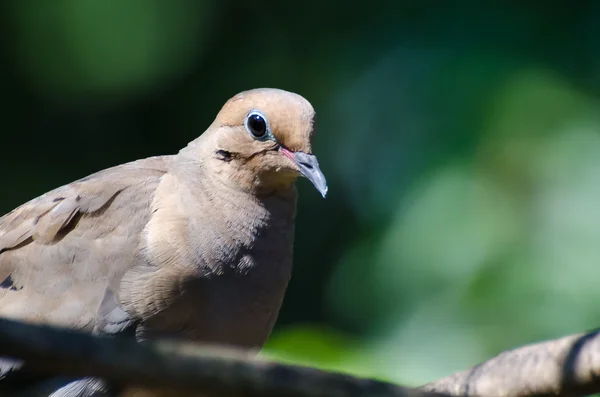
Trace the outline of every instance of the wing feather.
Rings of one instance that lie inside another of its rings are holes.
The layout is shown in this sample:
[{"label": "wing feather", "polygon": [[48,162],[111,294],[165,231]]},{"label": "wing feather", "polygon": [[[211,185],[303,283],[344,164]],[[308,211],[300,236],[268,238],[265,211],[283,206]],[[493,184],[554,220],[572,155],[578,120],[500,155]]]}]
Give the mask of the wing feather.
[{"label": "wing feather", "polygon": [[134,265],[141,232],[149,219],[151,201],[155,190],[166,170],[166,158],[154,157],[107,169],[49,192],[26,203],[0,218],[0,316],[34,322],[40,322],[83,329],[92,329],[98,320],[98,308],[108,289],[115,288],[123,274]]}]

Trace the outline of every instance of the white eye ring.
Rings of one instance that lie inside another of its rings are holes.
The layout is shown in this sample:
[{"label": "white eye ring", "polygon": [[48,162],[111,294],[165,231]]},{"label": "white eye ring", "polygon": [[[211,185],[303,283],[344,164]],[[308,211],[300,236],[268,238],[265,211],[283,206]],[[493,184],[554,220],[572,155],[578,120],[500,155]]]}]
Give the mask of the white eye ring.
[{"label": "white eye ring", "polygon": [[246,117],[244,124],[245,128],[250,135],[255,139],[260,140],[265,140],[271,138],[271,133],[267,119],[261,112],[257,111],[251,111]]}]

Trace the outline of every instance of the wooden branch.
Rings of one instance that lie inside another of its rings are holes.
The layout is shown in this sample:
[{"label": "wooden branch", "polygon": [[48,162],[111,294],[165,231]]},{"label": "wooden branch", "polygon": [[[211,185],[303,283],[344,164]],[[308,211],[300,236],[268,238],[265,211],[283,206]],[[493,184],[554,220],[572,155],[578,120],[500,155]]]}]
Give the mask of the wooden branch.
[{"label": "wooden branch", "polygon": [[0,356],[26,360],[30,370],[41,373],[79,377],[90,376],[100,377],[117,383],[144,387],[201,392],[208,396],[255,397],[338,397],[459,396],[500,397],[581,396],[600,392],[600,331],[574,335],[529,345],[504,352],[489,360],[470,369],[433,382],[416,390],[387,383],[298,366],[286,365],[250,358],[242,352],[205,346],[167,342],[156,342],[142,345],[129,340],[96,337],[83,333],[44,326],[35,326],[0,318]]},{"label": "wooden branch", "polygon": [[600,392],[600,331],[596,331],[585,334],[579,334],[529,345],[504,352],[489,360],[470,369],[433,382],[422,387],[422,390],[446,393],[456,396],[504,397],[571,396],[582,396]]},{"label": "wooden branch", "polygon": [[286,365],[248,358],[244,353],[207,347],[200,348],[196,345],[167,342],[155,342],[142,345],[131,340],[96,337],[84,333],[44,326],[35,326],[0,318],[0,355],[27,361],[27,368],[37,373],[80,377],[93,376],[112,381],[118,384],[173,389],[187,392],[196,391],[208,396],[249,397],[412,397],[433,397],[439,394],[401,387],[388,383],[297,366]]}]

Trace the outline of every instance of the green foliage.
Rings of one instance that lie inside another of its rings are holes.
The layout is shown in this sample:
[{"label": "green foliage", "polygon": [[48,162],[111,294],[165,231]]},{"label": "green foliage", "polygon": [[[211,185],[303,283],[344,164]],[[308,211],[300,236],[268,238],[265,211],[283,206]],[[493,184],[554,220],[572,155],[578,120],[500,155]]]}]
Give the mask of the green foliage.
[{"label": "green foliage", "polygon": [[196,52],[202,40],[202,29],[210,20],[211,3],[207,1],[181,0],[166,2],[151,0],[113,1],[82,0],[60,0],[49,2],[42,0],[34,0],[27,2],[12,1],[10,8],[19,50],[17,54],[26,73],[46,94],[63,95],[70,94],[79,96],[103,93],[122,94],[152,89],[165,78],[189,68],[194,58],[189,56],[190,51]]}]

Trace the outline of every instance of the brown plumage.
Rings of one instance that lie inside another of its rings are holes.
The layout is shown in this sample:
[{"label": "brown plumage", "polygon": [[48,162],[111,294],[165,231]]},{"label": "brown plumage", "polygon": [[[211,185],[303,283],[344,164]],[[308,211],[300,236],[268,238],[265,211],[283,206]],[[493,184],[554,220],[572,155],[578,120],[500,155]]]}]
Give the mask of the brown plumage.
[{"label": "brown plumage", "polygon": [[[311,150],[315,113],[309,102],[297,94],[275,89],[256,89],[238,94],[225,104],[210,127],[176,155],[147,158],[107,169],[47,193],[17,208],[0,219],[0,315],[29,322],[52,324],[100,334],[130,334],[141,340],[159,337],[170,337],[259,349],[268,338],[277,316],[291,272],[296,200],[295,179],[301,175],[307,176],[324,196],[327,190],[325,179]],[[89,379],[62,388],[54,396],[59,397],[92,395]],[[1,367],[0,391],[23,386],[10,380],[19,368],[9,361]]]}]

